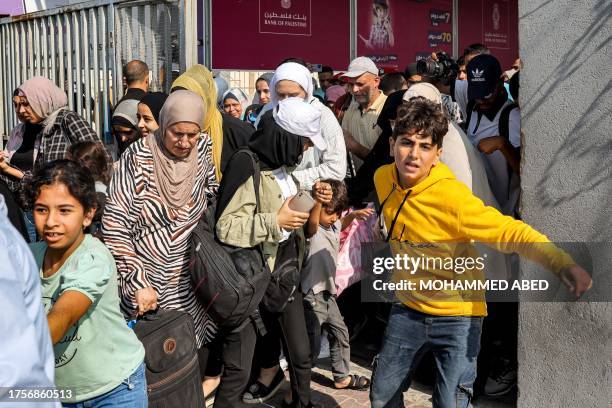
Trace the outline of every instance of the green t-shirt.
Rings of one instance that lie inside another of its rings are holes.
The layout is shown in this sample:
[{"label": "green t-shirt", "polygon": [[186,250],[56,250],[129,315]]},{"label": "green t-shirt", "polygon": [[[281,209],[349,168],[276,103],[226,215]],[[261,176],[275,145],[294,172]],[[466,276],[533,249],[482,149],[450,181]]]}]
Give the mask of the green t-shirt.
[{"label": "green t-shirt", "polygon": [[73,397],[62,402],[81,402],[101,395],[113,389],[137,369],[144,359],[144,348],[132,330],[128,328],[125,320],[120,311],[115,261],[109,251],[102,242],[90,235],[86,235],[84,240],[56,273],[47,279],[42,276],[42,267],[47,245],[43,241],[29,245],[40,269],[43,303],[47,313],[64,291],[77,291],[85,295],[92,301],[92,305],[76,324],[69,328],[63,339],[54,346],[55,362],[55,383],[59,389],[73,389]]}]

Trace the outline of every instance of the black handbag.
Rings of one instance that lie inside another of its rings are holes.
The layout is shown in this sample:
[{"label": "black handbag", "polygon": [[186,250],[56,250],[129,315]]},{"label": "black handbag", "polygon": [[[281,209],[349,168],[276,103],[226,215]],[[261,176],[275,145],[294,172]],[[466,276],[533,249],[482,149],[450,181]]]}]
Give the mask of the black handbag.
[{"label": "black handbag", "polygon": [[145,360],[148,397],[150,408],[165,408],[204,407],[204,401],[193,319],[188,313],[175,310],[165,310],[159,309],[155,312],[147,313],[140,318],[134,327],[135,333],[142,343],[145,349]]},{"label": "black handbag", "polygon": [[301,279],[298,257],[299,251],[299,239],[293,232],[286,241],[279,243],[275,263],[265,295],[261,302],[261,307],[270,312],[275,313],[279,313],[283,312],[289,302],[294,301],[294,296],[299,287]]}]

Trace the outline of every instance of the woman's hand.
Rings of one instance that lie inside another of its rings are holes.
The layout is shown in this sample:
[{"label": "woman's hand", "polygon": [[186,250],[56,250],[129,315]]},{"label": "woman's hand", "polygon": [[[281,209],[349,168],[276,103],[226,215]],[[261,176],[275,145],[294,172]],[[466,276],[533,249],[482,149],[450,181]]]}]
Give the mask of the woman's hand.
[{"label": "woman's hand", "polygon": [[153,287],[145,287],[147,288],[137,290],[134,295],[136,304],[138,308],[138,315],[141,315],[149,311],[157,309],[157,294]]},{"label": "woman's hand", "polygon": [[2,152],[0,152],[0,172],[2,172],[9,176],[13,177],[20,180],[24,177],[24,173],[20,170],[14,167],[13,167],[8,163],[6,153]]},{"label": "woman's hand", "polygon": [[290,231],[302,227],[309,217],[309,213],[295,211],[289,208],[289,203],[293,197],[289,197],[283,204],[277,213],[277,223],[280,228]]},{"label": "woman's hand", "polygon": [[0,171],[1,169],[4,173],[6,170],[6,169],[10,167],[10,166],[7,160],[8,160],[5,152],[1,151],[0,154]]},{"label": "woman's hand", "polygon": [[322,204],[326,204],[332,201],[333,194],[332,189],[330,184],[328,183],[318,181],[313,185],[312,194],[313,198]]}]

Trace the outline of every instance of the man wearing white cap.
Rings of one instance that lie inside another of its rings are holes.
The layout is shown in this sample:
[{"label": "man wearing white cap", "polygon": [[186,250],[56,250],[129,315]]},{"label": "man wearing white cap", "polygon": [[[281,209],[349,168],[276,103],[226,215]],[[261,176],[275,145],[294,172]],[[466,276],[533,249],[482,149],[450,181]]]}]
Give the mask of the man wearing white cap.
[{"label": "man wearing white cap", "polygon": [[350,91],[353,97],[353,101],[346,112],[342,122],[347,149],[351,152],[356,170],[360,167],[363,161],[376,142],[382,131],[376,122],[387,98],[379,89],[380,80],[378,68],[370,58],[364,57],[359,57],[351,61],[347,71],[342,77],[351,84]]}]

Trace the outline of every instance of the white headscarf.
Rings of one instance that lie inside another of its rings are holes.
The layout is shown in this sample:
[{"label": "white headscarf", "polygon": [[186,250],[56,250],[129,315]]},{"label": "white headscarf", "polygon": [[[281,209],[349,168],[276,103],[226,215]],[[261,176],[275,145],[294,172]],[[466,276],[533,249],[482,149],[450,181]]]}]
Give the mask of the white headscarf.
[{"label": "white headscarf", "polygon": [[404,93],[403,100],[408,101],[414,97],[422,97],[438,104],[442,104],[441,94],[437,88],[433,85],[429,83],[425,83],[421,82],[413,85]]},{"label": "white headscarf", "polygon": [[226,99],[230,98],[238,101],[242,107],[242,117],[246,111],[246,109],[249,105],[248,97],[241,89],[237,88],[231,88],[225,92],[222,96],[221,103],[221,107],[223,110],[223,104]]},{"label": "white headscarf", "polygon": [[255,124],[256,128],[258,126],[259,120],[265,112],[277,106],[279,102],[276,91],[276,86],[280,81],[285,80],[293,81],[302,87],[302,88],[306,93],[305,101],[310,102],[313,98],[313,85],[311,73],[305,66],[294,62],[288,62],[280,65],[275,71],[270,84],[270,102],[264,106]]},{"label": "white headscarf", "polygon": [[313,95],[313,86],[311,72],[304,66],[294,62],[288,62],[279,66],[276,70],[270,84],[271,98],[271,103],[273,107],[277,106],[279,101],[276,92],[276,85],[283,80],[289,80],[298,83],[306,93],[305,101],[309,102]]}]

